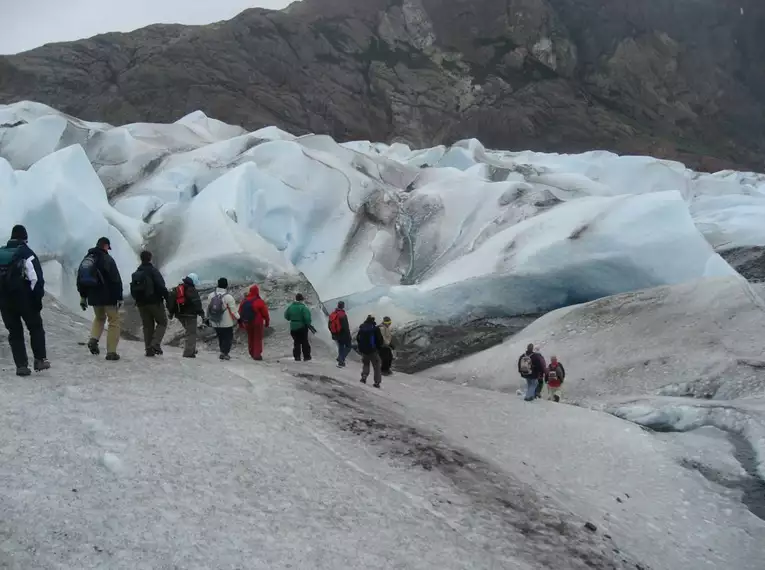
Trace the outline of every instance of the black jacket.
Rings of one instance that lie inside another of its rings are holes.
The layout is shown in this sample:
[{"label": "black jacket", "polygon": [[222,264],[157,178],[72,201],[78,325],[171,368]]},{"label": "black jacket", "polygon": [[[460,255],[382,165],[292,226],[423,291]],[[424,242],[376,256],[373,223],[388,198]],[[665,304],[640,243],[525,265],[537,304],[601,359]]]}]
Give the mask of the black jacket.
[{"label": "black jacket", "polygon": [[205,315],[200,296],[190,279],[184,278],[181,284],[184,288],[185,302],[181,305],[177,305],[177,291],[178,287],[175,288],[168,294],[167,305],[168,310],[172,316],[176,316],[180,318],[195,318],[199,316],[204,318]]},{"label": "black jacket", "polygon": [[136,306],[146,306],[159,304],[168,299],[168,291],[163,277],[158,269],[151,263],[143,263],[137,268],[136,272],[140,271],[148,274],[154,285],[152,295],[144,299],[136,300]]},{"label": "black jacket", "polygon": [[93,307],[104,306],[114,306],[119,302],[123,301],[123,283],[117,266],[115,261],[107,252],[100,248],[92,248],[88,251],[88,255],[93,255],[95,259],[97,268],[101,277],[101,282],[98,286],[86,289],[81,289],[78,284],[78,292],[80,296],[86,298],[89,305]]},{"label": "black jacket", "polygon": [[356,338],[359,351],[362,354],[372,354],[379,351],[384,345],[384,340],[375,320],[366,320],[359,328]]},{"label": "black jacket", "polygon": [[21,298],[15,299],[1,299],[0,302],[17,303],[21,305],[25,308],[30,308],[38,311],[42,309],[42,300],[44,296],[44,288],[45,284],[42,267],[36,254],[24,241],[18,240],[9,240],[6,245],[6,248],[13,249],[18,249],[17,253],[25,260],[32,258],[31,262],[37,277],[37,281],[33,290],[31,287],[26,289],[27,293]]}]

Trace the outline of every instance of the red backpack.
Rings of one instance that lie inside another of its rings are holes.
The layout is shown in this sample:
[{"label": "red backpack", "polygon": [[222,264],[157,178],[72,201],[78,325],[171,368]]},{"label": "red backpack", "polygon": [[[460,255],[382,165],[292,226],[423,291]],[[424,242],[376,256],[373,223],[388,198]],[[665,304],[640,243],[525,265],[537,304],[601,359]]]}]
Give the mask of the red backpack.
[{"label": "red backpack", "polygon": [[337,309],[330,314],[329,321],[329,328],[330,332],[334,335],[339,335],[342,331],[342,318],[346,316],[345,312]]}]

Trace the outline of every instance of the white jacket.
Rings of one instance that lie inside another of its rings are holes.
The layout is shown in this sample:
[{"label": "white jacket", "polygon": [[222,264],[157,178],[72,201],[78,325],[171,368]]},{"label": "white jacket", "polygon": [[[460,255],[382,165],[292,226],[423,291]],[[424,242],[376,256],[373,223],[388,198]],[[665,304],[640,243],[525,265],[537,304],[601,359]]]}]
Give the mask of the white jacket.
[{"label": "white jacket", "polygon": [[[233,296],[228,293],[227,290],[218,288],[216,291],[208,296],[208,301],[207,316],[212,326],[216,328],[230,328],[235,326],[240,316],[238,312],[238,308]],[[209,310],[209,303],[215,295],[222,295],[225,309],[220,322],[215,321],[210,317]]]}]

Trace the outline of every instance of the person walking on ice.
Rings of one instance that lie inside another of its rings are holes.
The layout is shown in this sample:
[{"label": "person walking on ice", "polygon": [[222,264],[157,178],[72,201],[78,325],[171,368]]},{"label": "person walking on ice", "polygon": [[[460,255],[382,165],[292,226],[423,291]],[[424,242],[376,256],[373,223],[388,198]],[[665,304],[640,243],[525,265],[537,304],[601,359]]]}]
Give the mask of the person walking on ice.
[{"label": "person walking on ice", "polygon": [[560,402],[560,394],[565,376],[565,369],[556,356],[552,356],[551,359],[547,374],[548,399],[552,400],[556,402]]},{"label": "person walking on ice", "polygon": [[101,237],[97,242],[96,247],[89,250],[79,267],[77,275],[77,289],[80,296],[80,306],[84,312],[88,306],[93,307],[94,317],[88,348],[93,355],[100,354],[99,343],[108,319],[108,325],[106,345],[107,351],[106,360],[115,361],[120,359],[117,349],[120,338],[120,313],[123,303],[123,283],[116,262],[110,254],[111,248],[109,238]]},{"label": "person walking on ice", "polygon": [[130,291],[141,317],[145,348],[145,353],[147,357],[159,356],[163,354],[161,344],[167,329],[168,319],[164,304],[168,297],[168,291],[164,279],[159,271],[152,263],[152,254],[148,251],[142,251],[140,255],[141,264],[133,274],[131,278]]},{"label": "person walking on ice", "polygon": [[284,313],[284,317],[290,324],[290,331],[293,341],[293,356],[296,361],[300,361],[302,356],[302,361],[309,361],[312,359],[311,354],[311,346],[309,340],[309,332],[312,328],[311,313],[304,303],[304,296],[299,293],[295,296],[295,301],[288,306]]},{"label": "person walking on ice", "polygon": [[22,377],[31,375],[24,334],[24,323],[29,332],[34,361],[33,365],[35,372],[50,369],[46,351],[46,341],[41,313],[44,294],[44,283],[43,272],[38,258],[27,244],[28,236],[26,228],[20,224],[12,227],[10,239],[4,247],[0,248],[0,314],[6,328],[17,375]]},{"label": "person walking on ice", "polygon": [[328,327],[333,339],[336,343],[338,348],[337,367],[342,368],[346,366],[346,359],[352,348],[352,336],[344,302],[339,301],[335,310],[330,314],[329,319]]},{"label": "person walking on ice", "polygon": [[183,358],[196,358],[197,328],[197,318],[205,316],[200,296],[197,290],[200,281],[198,276],[194,273],[190,273],[183,281],[168,294],[167,308],[171,319],[177,316],[184,328],[185,332]]},{"label": "person walking on ice", "polygon": [[258,285],[252,284],[246,297],[242,302],[239,309],[241,327],[246,331],[248,338],[248,351],[252,359],[258,361],[263,360],[262,354],[265,329],[270,326],[270,316],[268,308],[265,302],[261,297]]},{"label": "person walking on ice", "polygon": [[230,352],[232,347],[234,335],[234,328],[240,318],[235,299],[228,292],[228,280],[222,277],[218,279],[217,288],[214,292],[209,295],[206,315],[208,323],[214,328],[219,344],[220,355],[219,356],[220,360],[230,360]]},{"label": "person walking on ice", "polygon": [[526,350],[520,357],[518,361],[518,372],[527,381],[527,389],[524,401],[533,401],[536,397],[539,382],[543,382],[546,366],[543,357],[539,353],[534,350],[534,344],[529,344]]},{"label": "person walking on ice", "polygon": [[379,350],[381,361],[381,371],[383,375],[388,376],[392,374],[393,351],[394,349],[393,341],[392,322],[391,318],[386,316],[379,327],[382,337],[383,343]]},{"label": "person walking on ice", "polygon": [[360,382],[366,384],[370,371],[370,366],[373,368],[374,388],[380,388],[382,379],[380,349],[384,343],[382,335],[373,315],[369,315],[363,324],[359,327],[356,339],[359,351],[362,356],[362,369]]}]

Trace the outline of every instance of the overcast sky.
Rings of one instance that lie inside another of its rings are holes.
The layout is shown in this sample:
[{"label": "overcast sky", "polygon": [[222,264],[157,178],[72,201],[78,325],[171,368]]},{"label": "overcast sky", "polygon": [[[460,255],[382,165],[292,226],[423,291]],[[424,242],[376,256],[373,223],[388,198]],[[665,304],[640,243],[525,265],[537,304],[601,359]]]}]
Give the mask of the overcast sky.
[{"label": "overcast sky", "polygon": [[27,50],[51,42],[74,40],[112,31],[129,31],[154,23],[203,24],[231,18],[245,9],[257,6],[276,9],[285,7],[292,0],[0,0],[0,18],[3,27],[0,33],[0,54],[9,54]]}]

